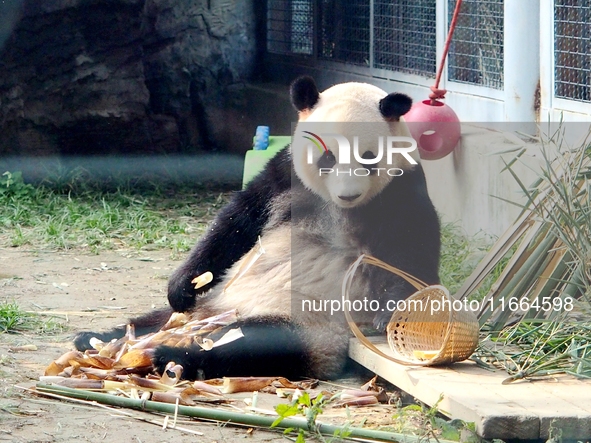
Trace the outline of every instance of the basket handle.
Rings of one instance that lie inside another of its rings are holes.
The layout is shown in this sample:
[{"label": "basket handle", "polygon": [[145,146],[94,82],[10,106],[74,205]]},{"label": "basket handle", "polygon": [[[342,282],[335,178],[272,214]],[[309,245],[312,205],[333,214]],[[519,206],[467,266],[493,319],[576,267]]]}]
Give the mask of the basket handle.
[{"label": "basket handle", "polygon": [[365,263],[373,265],[389,271],[403,278],[404,279],[418,290],[424,289],[429,285],[424,282],[416,277],[398,268],[392,266],[370,255],[362,254],[358,259],[350,268],[354,274],[357,268],[361,263]]},{"label": "basket handle", "polygon": [[[350,266],[345,275],[342,287],[343,296],[346,301],[349,301],[349,295],[350,289],[355,272],[362,262],[374,265],[390,271],[406,280],[418,290],[422,289],[427,286],[425,283],[405,272],[391,266],[371,256],[363,254]],[[375,346],[362,332],[352,318],[349,310],[344,310],[345,316],[351,330],[357,339],[367,348],[384,358],[390,361],[407,366],[412,365],[408,362],[389,355],[385,353]]]}]

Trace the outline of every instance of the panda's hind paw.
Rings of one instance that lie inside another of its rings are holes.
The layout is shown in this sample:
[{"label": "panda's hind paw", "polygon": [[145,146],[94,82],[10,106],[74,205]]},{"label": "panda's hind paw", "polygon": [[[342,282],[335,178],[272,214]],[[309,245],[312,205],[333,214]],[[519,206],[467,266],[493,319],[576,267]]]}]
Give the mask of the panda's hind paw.
[{"label": "panda's hind paw", "polygon": [[167,346],[158,346],[154,351],[152,359],[153,366],[158,374],[162,375],[166,369],[169,362],[173,362],[183,367],[182,378],[188,380],[195,380],[201,378],[199,373],[201,357],[198,352],[192,348],[179,348]]}]

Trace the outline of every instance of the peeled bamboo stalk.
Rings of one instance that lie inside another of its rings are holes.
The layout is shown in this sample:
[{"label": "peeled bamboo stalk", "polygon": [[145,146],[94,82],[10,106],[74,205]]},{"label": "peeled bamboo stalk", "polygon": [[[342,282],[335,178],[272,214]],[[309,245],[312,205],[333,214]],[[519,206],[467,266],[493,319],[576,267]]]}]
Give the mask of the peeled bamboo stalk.
[{"label": "peeled bamboo stalk", "polygon": [[[565,248],[555,249],[550,252],[550,260],[548,264],[539,276],[528,297],[530,302],[536,300],[542,300],[546,297],[551,298],[555,297],[558,292],[557,289],[561,284],[568,272],[567,266],[566,262],[571,259]],[[526,314],[527,318],[544,318],[546,313],[543,310],[531,308],[529,312]],[[559,242],[554,245],[558,248]]]},{"label": "peeled bamboo stalk", "polygon": [[[178,405],[120,397],[107,394],[80,390],[38,383],[35,388],[41,393],[57,394],[63,396],[133,409],[153,411],[174,415],[176,412],[180,415],[238,425],[244,425],[270,428],[278,417],[274,416],[263,416],[211,408]],[[425,438],[416,436],[376,430],[333,425],[317,422],[312,430],[306,418],[285,418],[274,428],[283,429],[301,429],[311,432],[318,432],[324,435],[334,436],[346,434],[348,438],[366,439],[383,442],[425,443]],[[437,441],[441,443],[452,443],[452,441],[439,438]]]},{"label": "peeled bamboo stalk", "polygon": [[[547,252],[554,239],[553,237],[548,237],[538,244],[533,252],[528,259],[524,262],[522,266],[517,269],[514,276],[511,281],[511,284],[507,286],[505,291],[498,295],[498,298],[504,297],[507,299],[511,296],[520,298],[526,291],[539,271],[540,267],[547,258]],[[502,329],[506,324],[512,313],[509,309],[505,309],[500,313],[491,327],[492,331],[496,331]],[[481,323],[484,318],[483,316]]]}]

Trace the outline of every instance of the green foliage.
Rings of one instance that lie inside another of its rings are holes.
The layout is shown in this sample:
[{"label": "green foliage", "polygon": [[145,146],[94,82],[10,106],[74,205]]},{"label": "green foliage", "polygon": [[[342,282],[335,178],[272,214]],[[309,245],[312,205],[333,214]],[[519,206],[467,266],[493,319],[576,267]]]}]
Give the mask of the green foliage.
[{"label": "green foliage", "polygon": [[27,322],[28,315],[22,311],[20,309],[15,303],[5,303],[0,306],[0,330],[3,332],[11,332],[16,330]]},{"label": "green foliage", "polygon": [[477,351],[477,355],[487,358],[507,371],[512,376],[504,380],[506,384],[518,380],[534,377],[540,377],[563,373],[567,373],[577,377],[587,379],[591,378],[591,323],[587,322],[571,323],[560,321],[522,321],[503,330],[499,336],[490,339],[503,345],[495,348],[482,347]]},{"label": "green foliage", "polygon": [[[271,427],[277,427],[285,418],[299,415],[303,415],[306,419],[309,430],[319,435],[316,431],[316,417],[323,412],[326,401],[321,393],[312,401],[308,393],[305,392],[301,395],[293,400],[291,404],[278,404],[275,409],[279,417],[274,422]],[[304,443],[306,432],[302,429],[298,429],[298,434],[296,439],[296,443]],[[283,432],[286,434],[293,432],[294,428],[288,428]],[[345,435],[338,435],[341,437],[345,437]]]},{"label": "green foliage", "polygon": [[478,262],[484,255],[491,242],[486,237],[477,237],[469,238],[456,223],[444,223],[441,228],[441,242],[442,240],[440,263],[440,275],[443,286],[449,289],[450,293],[455,293],[476,266]]},{"label": "green foliage", "polygon": [[520,161],[527,149],[519,149],[511,161],[506,162],[506,168],[523,192],[528,202],[523,207],[523,218],[514,226],[514,240],[517,246],[514,256],[504,271],[502,281],[498,281],[489,301],[491,310],[479,320],[489,321],[482,329],[490,334],[490,342],[480,346],[476,355],[482,364],[486,359],[503,368],[511,375],[505,383],[527,378],[548,376],[560,373],[567,373],[583,378],[591,378],[591,324],[586,320],[591,310],[591,240],[591,153],[590,134],[578,146],[571,146],[566,140],[566,126],[560,126],[555,132],[540,136],[539,154],[542,163],[538,171],[538,178],[530,185],[523,183],[513,169],[513,164]]},{"label": "green foliage", "polygon": [[[463,438],[466,443],[479,442],[475,432],[475,425],[472,423],[467,423],[461,420],[454,420],[450,421],[442,417],[439,405],[443,398],[441,395],[437,402],[431,407],[421,404],[413,404],[400,408],[393,418],[394,425],[397,432],[408,434],[415,434],[428,441],[434,440],[459,441]],[[462,435],[463,430],[467,431],[467,435]],[[474,434],[474,439],[469,435]]]},{"label": "green foliage", "polygon": [[[555,298],[580,298],[586,306],[582,309],[591,310],[591,273],[589,263],[591,252],[591,207],[589,203],[591,188],[591,151],[590,134],[577,146],[573,147],[565,140],[568,127],[560,126],[556,131],[541,138],[540,154],[543,161],[536,181],[527,187],[512,169],[512,164],[519,161],[525,150],[520,150],[506,168],[521,188],[527,200],[524,210],[535,222],[529,231],[533,231],[522,254],[523,258],[515,264],[522,269],[510,270],[511,280],[506,284],[517,298],[528,298],[529,302],[541,305],[546,298],[553,302]],[[554,320],[563,310],[548,310],[530,309],[525,318],[546,318]],[[497,320],[496,331],[510,319],[502,315]]]},{"label": "green foliage", "polygon": [[0,176],[0,201],[8,202],[9,201],[29,199],[34,195],[34,189],[32,185],[24,183],[21,172],[16,172],[12,173],[7,171]]}]

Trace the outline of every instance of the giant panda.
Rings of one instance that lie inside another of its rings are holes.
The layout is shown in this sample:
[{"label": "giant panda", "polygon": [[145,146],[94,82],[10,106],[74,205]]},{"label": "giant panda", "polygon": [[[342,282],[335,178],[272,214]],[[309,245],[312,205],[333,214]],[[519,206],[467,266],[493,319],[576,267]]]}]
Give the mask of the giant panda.
[{"label": "giant panda", "polygon": [[[169,280],[168,293],[170,309],[156,311],[132,321],[138,334],[154,331],[165,323],[172,311],[191,311],[204,318],[233,309],[238,309],[240,320],[226,328],[241,327],[244,337],[206,352],[197,346],[185,348],[160,346],[154,350],[153,363],[162,372],[169,361],[183,365],[183,378],[190,379],[229,376],[286,376],[294,379],[308,377],[327,379],[337,376],[345,365],[350,334],[343,312],[321,308],[324,300],[341,300],[342,282],[348,267],[362,254],[370,254],[411,274],[429,284],[437,284],[440,247],[440,228],[437,214],[428,195],[425,178],[416,149],[407,149],[404,155],[393,155],[388,165],[386,156],[369,168],[354,156],[345,159],[336,138],[322,137],[308,130],[310,124],[324,124],[329,132],[353,138],[366,126],[371,133],[358,138],[358,154],[364,159],[377,159],[378,137],[410,137],[409,130],[402,117],[411,108],[411,99],[404,94],[386,92],[375,86],[362,83],[347,83],[335,85],[320,93],[312,77],[301,77],[291,84],[291,100],[299,116],[291,144],[269,161],[264,170],[220,211],[208,231]],[[357,322],[383,330],[392,312],[385,308],[388,301],[404,299],[413,293],[413,288],[394,274],[363,267],[356,277],[351,292],[353,300],[371,300],[382,308],[352,313]],[[124,330],[119,328],[105,333],[81,332],[73,341],[79,350],[89,349],[90,336],[106,340],[123,336]],[[207,271],[213,272],[213,282],[196,291],[190,281]],[[334,173],[352,168],[370,171],[362,174]],[[311,132],[322,144],[321,149],[311,146]],[[245,265],[258,252],[258,259]],[[397,173],[384,173],[392,168]]]}]

